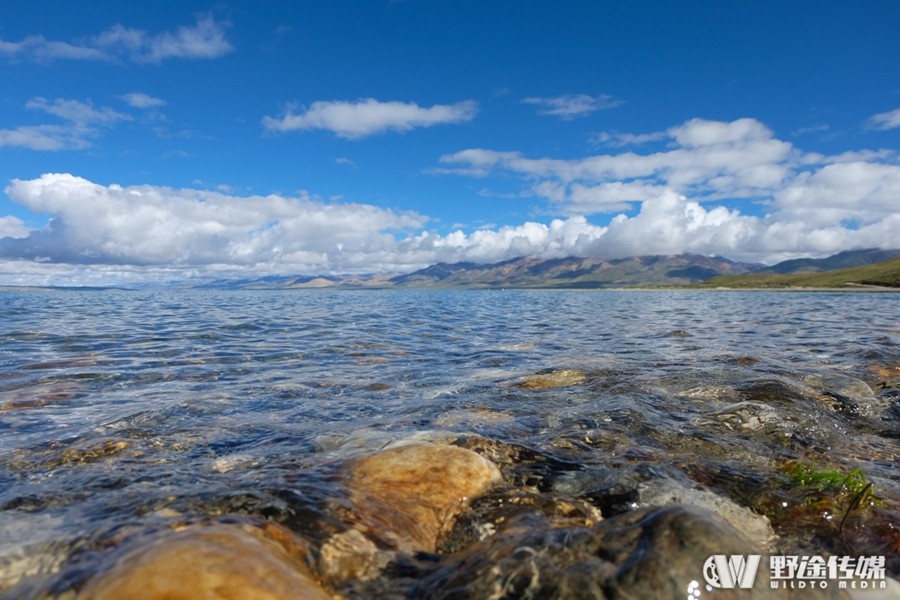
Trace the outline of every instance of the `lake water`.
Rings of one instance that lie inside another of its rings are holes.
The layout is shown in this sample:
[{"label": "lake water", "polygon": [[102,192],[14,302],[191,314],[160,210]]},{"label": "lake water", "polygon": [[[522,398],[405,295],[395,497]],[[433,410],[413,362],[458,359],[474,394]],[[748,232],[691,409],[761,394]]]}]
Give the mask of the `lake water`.
[{"label": "lake water", "polygon": [[[621,291],[305,291],[77,291],[0,293],[0,596],[51,585],[70,568],[73,555],[96,553],[110,532],[159,521],[170,515],[243,513],[281,519],[286,496],[297,508],[299,489],[313,507],[338,490],[320,468],[404,438],[452,439],[467,436],[534,453],[503,467],[542,493],[587,498],[606,514],[646,500],[611,474],[654,467],[649,482],[691,481],[771,519],[786,548],[846,553],[849,534],[857,552],[890,554],[900,513],[900,409],[900,293]],[[830,515],[780,517],[776,507],[806,501],[793,495],[788,469],[798,461],[845,473],[860,468],[878,501],[868,508],[837,497]],[[840,510],[854,514],[839,533],[819,521],[841,519]],[[897,560],[889,557],[887,570],[897,576]]]}]

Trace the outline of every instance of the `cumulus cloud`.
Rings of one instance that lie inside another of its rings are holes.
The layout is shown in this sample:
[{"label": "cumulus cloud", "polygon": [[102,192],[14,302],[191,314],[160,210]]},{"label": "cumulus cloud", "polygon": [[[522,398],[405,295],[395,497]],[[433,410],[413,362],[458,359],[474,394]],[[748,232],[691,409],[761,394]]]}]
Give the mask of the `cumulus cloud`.
[{"label": "cumulus cloud", "polygon": [[641,203],[639,212],[633,216],[618,214],[604,227],[591,224],[583,215],[551,220],[549,225],[533,222],[464,234],[461,230],[444,236],[431,233],[424,233],[401,242],[398,247],[410,260],[424,263],[465,261],[492,262],[523,256],[558,258],[569,256],[586,256],[614,258],[660,254],[665,255],[692,253],[707,255],[723,255],[736,260],[771,263],[799,256],[822,256],[853,248],[897,246],[893,230],[900,225],[900,212],[893,213],[881,220],[854,227],[836,223],[810,223],[777,213],[761,217],[746,215],[722,206],[707,207],[670,189]]},{"label": "cumulus cloud", "polygon": [[282,118],[264,117],[263,126],[270,131],[285,132],[298,130],[321,129],[330,131],[342,138],[355,139],[389,131],[402,132],[436,125],[461,123],[474,119],[479,108],[474,101],[465,101],[447,105],[436,105],[429,107],[421,107],[414,103],[405,103],[396,101],[382,102],[372,98],[355,101],[317,101],[296,115],[290,108]]},{"label": "cumulus cloud", "polygon": [[5,189],[9,198],[35,212],[53,216],[47,227],[20,238],[0,240],[0,257],[75,264],[182,266],[225,264],[241,267],[274,264],[297,271],[328,269],[333,264],[351,268],[385,249],[394,247],[395,241],[388,231],[422,228],[426,218],[414,213],[399,213],[363,204],[327,204],[307,196],[289,198],[275,195],[242,197],[212,191],[139,186],[100,185],[69,174],[46,174],[35,180],[15,180]]},{"label": "cumulus cloud", "polygon": [[92,104],[74,100],[58,99],[51,102],[37,96],[26,103],[28,109],[45,112],[62,120],[63,124],[47,124],[31,126],[23,126],[13,129],[0,129],[0,147],[18,147],[40,151],[56,151],[70,149],[83,149],[91,146],[90,139],[98,136],[101,127],[110,127],[120,121],[131,120],[130,116],[115,111],[109,108],[94,108]]},{"label": "cumulus cloud", "polygon": [[0,217],[0,238],[8,237],[17,238],[26,237],[29,233],[29,229],[21,219],[13,216],[8,216],[4,217]]},{"label": "cumulus cloud", "polygon": [[[7,282],[30,283],[52,282],[107,283],[200,276],[231,276],[274,273],[311,274],[409,271],[439,262],[467,261],[489,263],[521,256],[556,258],[574,255],[613,258],[633,255],[694,253],[723,255],[740,260],[770,262],[803,255],[823,255],[853,248],[896,245],[895,233],[900,227],[900,212],[887,205],[881,217],[844,222],[847,213],[842,210],[825,218],[812,218],[788,199],[764,216],[745,215],[722,206],[709,206],[667,188],[641,202],[635,215],[618,214],[602,227],[579,216],[482,229],[468,233],[458,230],[445,234],[424,230],[428,217],[415,213],[400,213],[365,204],[325,202],[310,196],[241,196],[217,191],[140,186],[101,185],[69,174],[47,174],[33,180],[14,180],[6,189],[7,196],[31,210],[53,216],[46,228],[30,231],[15,217],[0,218],[0,245],[0,277]],[[850,176],[839,172],[823,174],[817,185],[824,186],[831,176],[851,186]],[[874,188],[859,194],[862,203],[881,192]]]},{"label": "cumulus cloud", "polygon": [[[428,215],[397,212],[366,204],[321,200],[306,193],[295,196],[240,196],[225,188],[217,191],[141,186],[102,185],[68,174],[47,174],[33,180],[14,180],[5,190],[10,199],[31,211],[52,217],[46,228],[31,231],[15,216],[0,217],[0,281],[40,282],[41,273],[61,277],[68,272],[81,281],[108,282],[193,275],[308,274],[409,271],[439,262],[494,262],[524,255],[547,258],[575,255],[613,258],[634,255],[696,253],[756,262],[771,262],[799,256],[822,256],[853,248],[897,246],[896,232],[900,230],[900,160],[894,151],[856,151],[834,156],[806,153],[779,139],[759,121],[746,119],[730,122],[691,120],[666,131],[667,146],[662,152],[605,154],[574,159],[532,158],[520,152],[472,148],[442,157],[442,172],[485,178],[497,175],[522,187],[509,197],[545,197],[559,217],[551,220],[440,233],[427,230]],[[112,119],[106,111],[46,101],[36,104],[87,124]],[[755,201],[753,210],[734,208],[733,200]],[[593,213],[607,213],[602,226],[588,220]]]},{"label": "cumulus cloud", "polygon": [[790,214],[796,219],[819,224],[835,223],[850,221],[866,224],[876,223],[897,213],[900,208],[900,165],[855,161],[828,164],[814,171],[799,173],[791,183],[775,193],[775,206],[784,214]]},{"label": "cumulus cloud", "polygon": [[868,119],[866,123],[868,128],[876,130],[887,130],[900,127],[900,108],[890,111],[877,114]]},{"label": "cumulus cloud", "polygon": [[[593,256],[694,252],[767,262],[800,255],[820,255],[852,248],[898,245],[890,229],[900,224],[900,165],[893,151],[860,151],[831,156],[803,152],[776,137],[770,129],[752,118],[726,122],[694,119],[665,131],[666,150],[643,154],[628,152],[595,155],[577,159],[531,158],[519,152],[473,148],[442,156],[439,172],[483,178],[496,174],[518,177],[529,194],[547,199],[558,211],[569,216],[624,212],[630,207],[639,209],[636,215],[618,214],[611,219],[605,231],[588,245]],[[763,216],[750,216],[715,204],[725,200],[754,201]]]},{"label": "cumulus cloud", "polygon": [[522,256],[533,256],[547,258],[557,258],[575,255],[590,256],[591,248],[607,229],[589,223],[582,216],[568,219],[553,219],[549,225],[536,222],[528,222],[515,226],[506,226],[494,229],[481,229],[468,234],[458,230],[444,236],[431,232],[423,232],[416,236],[405,239],[398,243],[398,252],[411,262],[425,265],[441,262],[451,263],[463,261],[485,263],[495,262]]},{"label": "cumulus cloud", "polygon": [[789,143],[776,139],[768,128],[754,119],[741,119],[731,122],[722,122],[694,119],[665,132],[671,147],[665,151],[647,154],[628,152],[617,154],[602,154],[576,159],[530,158],[518,152],[469,149],[440,157],[440,162],[445,166],[438,172],[483,176],[502,171],[532,181],[531,189],[554,203],[564,212],[587,214],[619,210],[623,201],[642,201],[658,195],[661,189],[670,188],[684,195],[706,199],[735,198],[751,198],[769,195],[782,185],[799,159]]},{"label": "cumulus cloud", "polygon": [[537,105],[539,114],[558,117],[564,120],[570,120],[621,105],[625,102],[605,94],[594,96],[583,94],[570,94],[553,97],[528,97],[522,100],[523,103]]},{"label": "cumulus cloud", "polygon": [[221,57],[234,49],[226,36],[227,23],[214,20],[210,15],[198,17],[194,26],[181,26],[173,31],[152,33],[118,24],[88,39],[74,43],[50,40],[40,35],[27,36],[17,43],[0,39],[0,55],[11,61],[23,61],[45,63],[62,60],[127,61],[138,63],[158,64],[167,59],[209,59]]}]

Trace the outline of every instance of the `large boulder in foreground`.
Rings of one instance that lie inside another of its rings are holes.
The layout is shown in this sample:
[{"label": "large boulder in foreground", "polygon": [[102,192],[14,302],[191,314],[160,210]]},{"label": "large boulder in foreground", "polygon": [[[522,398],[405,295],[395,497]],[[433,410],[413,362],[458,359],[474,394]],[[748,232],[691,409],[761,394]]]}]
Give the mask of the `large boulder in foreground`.
[{"label": "large boulder in foreground", "polygon": [[304,561],[305,550],[301,542],[279,528],[267,527],[268,532],[249,524],[219,523],[190,525],[180,531],[169,531],[139,545],[121,556],[111,568],[93,577],[76,596],[76,600],[256,600],[325,600],[330,598],[311,576]]},{"label": "large boulder in foreground", "polygon": [[424,443],[411,443],[388,448],[373,454],[356,459],[348,465],[347,485],[357,521],[354,525],[356,529],[380,539],[400,551],[409,552],[421,551],[434,552],[440,539],[451,527],[456,516],[467,507],[471,501],[502,481],[501,473],[496,465],[473,451],[455,446]]}]

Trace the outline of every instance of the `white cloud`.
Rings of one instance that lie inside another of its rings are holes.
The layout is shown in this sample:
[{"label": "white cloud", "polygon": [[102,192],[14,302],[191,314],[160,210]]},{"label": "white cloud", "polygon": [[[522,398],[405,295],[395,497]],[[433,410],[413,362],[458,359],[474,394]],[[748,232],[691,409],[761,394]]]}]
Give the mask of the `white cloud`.
[{"label": "white cloud", "polygon": [[[6,190],[10,199],[37,213],[52,216],[47,228],[27,232],[15,216],[0,219],[0,246],[0,282],[40,280],[41,273],[59,279],[65,271],[82,278],[99,277],[108,282],[154,277],[170,278],[196,274],[227,276],[270,273],[299,274],[408,271],[438,262],[494,262],[523,255],[550,258],[572,255],[605,257],[692,252],[757,262],[772,262],[798,256],[822,256],[853,248],[898,246],[896,232],[900,230],[900,161],[893,151],[859,151],[833,156],[805,153],[783,141],[756,120],[718,122],[694,120],[667,130],[668,147],[662,152],[605,154],[574,159],[530,158],[519,152],[470,149],[442,157],[442,171],[484,178],[496,174],[521,184],[507,198],[544,196],[562,216],[547,223],[533,222],[442,234],[425,230],[427,215],[396,212],[370,205],[321,200],[303,192],[296,196],[238,196],[226,188],[216,191],[140,186],[101,185],[69,174],[47,174],[32,180],[14,180]],[[45,102],[56,111],[91,122],[96,111]],[[722,199],[757,200],[752,212],[722,206]],[[605,227],[590,222],[586,215],[598,212],[614,214]]]},{"label": "white cloud", "polygon": [[590,142],[598,146],[621,147],[633,145],[638,145],[666,140],[670,136],[665,132],[653,132],[645,134],[637,134],[617,132],[598,132],[590,137]]},{"label": "white cloud", "polygon": [[867,224],[875,223],[900,212],[900,165],[857,161],[828,164],[815,171],[799,173],[791,183],[775,193],[775,206],[784,213],[790,213],[807,222],[830,223],[852,220]]},{"label": "white cloud", "polygon": [[866,123],[868,128],[876,130],[887,130],[900,127],[900,108],[890,111],[877,114],[868,119]]},{"label": "white cloud", "polygon": [[474,101],[466,101],[448,105],[436,105],[429,107],[421,107],[414,103],[383,102],[370,98],[354,102],[342,101],[317,101],[299,114],[294,114],[290,109],[282,118],[264,117],[263,124],[266,129],[279,132],[314,129],[328,130],[343,138],[356,139],[388,131],[404,132],[415,128],[430,127],[436,125],[466,122],[475,118],[478,108]]},{"label": "white cloud", "polygon": [[763,227],[758,218],[745,216],[720,206],[709,209],[668,189],[657,197],[644,201],[638,214],[633,217],[618,215],[611,221],[606,234],[596,242],[594,250],[604,256],[617,257],[660,254],[698,253],[703,254],[722,254],[733,258],[754,257],[758,258],[758,254],[747,252],[747,248],[753,246]]},{"label": "white cloud", "polygon": [[165,32],[152,35],[140,30],[117,25],[97,36],[94,41],[97,47],[104,49],[113,55],[123,55],[134,62],[158,64],[164,60],[173,58],[188,59],[211,59],[220,57],[232,51],[233,47],[226,38],[225,31],[228,24],[216,21],[208,15],[198,19],[193,27],[179,26],[175,32]]},{"label": "white cloud", "polygon": [[34,97],[25,104],[28,109],[40,110],[80,126],[109,125],[124,120],[131,120],[131,117],[108,108],[95,109],[90,102],[85,103],[74,100],[57,99],[52,102],[40,97]]},{"label": "white cloud", "polygon": [[47,124],[32,126],[23,126],[13,129],[0,129],[0,147],[18,147],[40,151],[55,151],[71,149],[82,149],[90,147],[90,139],[99,136],[99,127],[109,127],[120,121],[131,120],[131,117],[108,108],[95,109],[91,104],[73,100],[59,99],[50,102],[43,98],[37,97],[26,102],[27,109],[39,110],[64,120],[63,124]]},{"label": "white cloud", "polygon": [[622,105],[625,102],[608,95],[591,96],[584,94],[571,94],[554,97],[529,97],[522,100],[523,103],[532,104],[539,106],[538,113],[542,115],[555,116],[565,120],[569,120]]},{"label": "white cloud", "polygon": [[[297,272],[343,267],[348,269],[395,245],[395,239],[384,231],[422,228],[426,218],[414,213],[398,213],[368,205],[354,204],[327,204],[307,196],[289,198],[275,195],[242,197],[210,191],[139,186],[100,185],[68,174],[46,174],[35,180],[14,180],[5,191],[11,199],[33,211],[53,215],[49,226],[16,240],[5,240],[0,246],[0,257],[47,261],[56,263],[185,266],[224,264],[242,268],[273,264]],[[343,252],[338,252],[336,244],[343,244]]]},{"label": "white cloud", "polygon": [[55,125],[41,125],[37,126],[24,126],[13,129],[0,129],[0,147],[17,147],[40,151],[55,151],[67,149],[81,149],[89,147],[90,143],[86,139],[85,132],[76,127]]},{"label": "white cloud", "polygon": [[4,56],[9,60],[27,60],[42,63],[51,62],[58,59],[73,60],[108,60],[107,55],[102,51],[93,47],[76,45],[63,42],[49,40],[39,35],[25,37],[21,42],[9,42],[0,40],[0,56]]},{"label": "white cloud", "polygon": [[568,192],[561,186],[559,192],[558,201],[565,202],[569,211],[576,214],[589,214],[597,212],[598,207],[603,207],[603,211],[607,213],[630,209],[630,203],[658,197],[667,191],[667,187],[648,183],[614,181],[591,186],[573,182],[568,188]]},{"label": "white cloud", "polygon": [[750,198],[769,195],[782,185],[799,159],[789,143],[775,139],[770,130],[754,119],[742,119],[728,123],[695,119],[666,131],[671,147],[665,151],[647,154],[628,152],[617,154],[601,154],[577,159],[529,158],[517,152],[470,149],[443,156],[440,160],[446,166],[436,172],[485,177],[492,173],[503,172],[520,176],[531,182],[531,189],[557,205],[560,210],[574,215],[616,211],[624,200],[639,201],[657,196],[662,188],[670,188],[679,193],[709,200],[727,197]]},{"label": "white cloud", "polygon": [[6,190],[9,197],[33,211],[53,215],[47,228],[27,232],[16,217],[0,218],[0,230],[16,237],[0,238],[0,281],[7,283],[110,283],[195,276],[242,276],[274,273],[299,274],[409,271],[439,262],[494,262],[525,255],[552,259],[571,255],[613,258],[633,255],[694,253],[723,255],[740,260],[771,262],[800,255],[824,255],[852,248],[896,246],[895,233],[900,227],[900,211],[887,212],[882,219],[843,224],[843,213],[830,220],[807,219],[805,214],[779,208],[764,216],[751,216],[720,206],[706,206],[668,189],[642,202],[636,215],[618,214],[603,228],[581,216],[481,229],[467,234],[460,230],[444,235],[422,230],[427,218],[415,213],[398,213],[369,205],[346,203],[327,203],[305,194],[291,198],[277,195],[244,197],[212,191],[139,186],[100,185],[68,174],[47,174],[35,180],[14,180]]},{"label": "white cloud", "polygon": [[668,132],[678,145],[688,148],[741,144],[756,140],[770,140],[773,136],[771,131],[763,124],[755,119],[743,118],[730,122],[714,121],[696,118],[680,126],[671,128]]},{"label": "white cloud", "polygon": [[493,262],[526,255],[544,258],[558,258],[568,256],[589,256],[611,258],[660,254],[696,253],[706,255],[723,255],[736,260],[772,263],[789,258],[811,255],[822,256],[853,248],[884,247],[896,246],[894,230],[900,226],[900,212],[895,212],[882,220],[855,228],[838,224],[818,224],[789,219],[789,215],[775,214],[765,217],[748,216],[721,206],[706,207],[699,203],[669,190],[641,203],[639,213],[631,217],[620,213],[605,227],[593,225],[584,217],[556,218],[548,225],[532,222],[490,230],[480,230],[467,235],[460,231],[443,236],[428,232],[403,241],[397,246],[412,259],[423,263],[467,261]]},{"label": "white cloud", "polygon": [[162,106],[166,104],[164,100],[147,95],[148,94],[134,92],[121,95],[118,97],[134,108],[147,109]]},{"label": "white cloud", "polygon": [[214,20],[210,15],[198,17],[195,26],[179,26],[174,32],[150,33],[118,24],[89,39],[76,44],[66,42],[49,40],[39,35],[29,36],[18,42],[0,40],[0,55],[12,61],[27,61],[45,63],[57,60],[69,60],[126,61],[157,64],[167,59],[209,59],[221,57],[234,49],[224,34],[229,24]]},{"label": "white cloud", "polygon": [[25,237],[30,233],[28,228],[21,219],[13,216],[7,216],[5,217],[0,217],[0,238],[8,237],[17,238]]},{"label": "white cloud", "polygon": [[[441,157],[443,167],[434,171],[483,178],[496,174],[519,177],[529,194],[545,198],[562,213],[572,215],[619,212],[630,206],[639,206],[638,215],[615,215],[604,232],[588,245],[592,256],[693,252],[725,255],[746,260],[771,261],[799,255],[824,254],[852,248],[898,246],[892,228],[900,224],[900,167],[897,154],[891,151],[860,151],[831,156],[802,152],[776,137],[765,125],[752,119],[723,122],[694,119],[664,132],[669,145],[665,151],[643,154],[628,152],[590,156],[576,159],[530,158],[519,152],[468,149]],[[749,216],[714,204],[725,199],[762,201],[763,216]]]}]

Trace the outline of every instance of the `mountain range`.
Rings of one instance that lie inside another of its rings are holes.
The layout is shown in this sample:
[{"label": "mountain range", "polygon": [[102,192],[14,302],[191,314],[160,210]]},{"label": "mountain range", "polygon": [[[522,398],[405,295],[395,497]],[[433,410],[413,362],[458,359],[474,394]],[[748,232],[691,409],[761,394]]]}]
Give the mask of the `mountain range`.
[{"label": "mountain range", "polygon": [[[686,286],[725,276],[761,275],[772,276],[826,272],[852,267],[858,267],[900,258],[900,250],[865,249],[843,252],[826,258],[789,260],[771,266],[733,261],[723,257],[710,257],[692,254],[662,256],[658,255],[611,259],[576,257],[549,259],[522,257],[491,264],[465,263],[440,263],[406,274],[388,274],[341,276],[270,276],[258,278],[213,281],[194,287],[238,289],[296,289],[319,288],[362,289],[405,288],[420,289],[498,289],[502,288],[585,289]],[[729,286],[733,277],[713,280]]]}]

